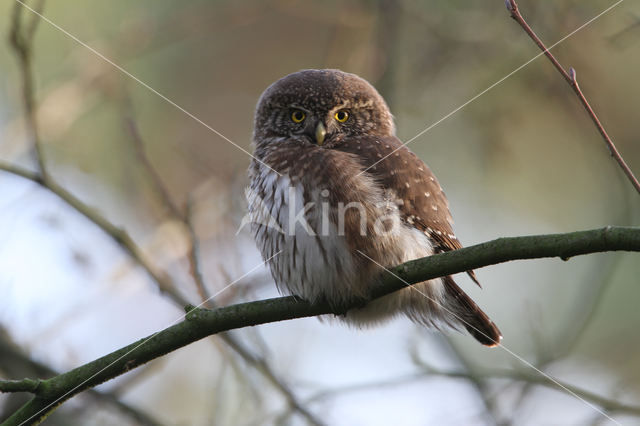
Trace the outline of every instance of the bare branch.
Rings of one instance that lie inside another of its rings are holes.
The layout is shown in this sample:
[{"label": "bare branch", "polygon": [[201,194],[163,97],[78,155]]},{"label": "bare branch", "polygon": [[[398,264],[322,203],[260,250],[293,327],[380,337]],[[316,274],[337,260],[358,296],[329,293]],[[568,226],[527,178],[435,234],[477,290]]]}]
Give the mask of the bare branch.
[{"label": "bare branch", "polygon": [[213,301],[207,289],[202,272],[200,258],[200,249],[198,237],[197,237],[193,223],[193,200],[190,195],[187,200],[184,222],[187,228],[190,242],[190,247],[187,255],[189,262],[190,273],[193,278],[202,301],[206,303],[209,308],[213,307]]},{"label": "bare branch", "polygon": [[[500,424],[496,416],[495,405],[490,396],[487,387],[487,383],[481,380],[475,373],[476,367],[465,357],[463,352],[452,342],[450,336],[444,335],[440,339],[448,352],[447,357],[452,356],[455,361],[461,365],[463,371],[467,372],[467,378],[469,383],[477,394],[484,407],[486,415],[485,417],[487,424],[491,424],[496,425]],[[423,364],[417,352],[417,348],[414,347],[411,353],[414,364]]]},{"label": "bare branch", "polygon": [[[22,82],[22,95],[24,106],[24,111],[27,133],[33,145],[36,161],[40,173],[43,180],[47,180],[47,172],[43,150],[39,136],[35,107],[35,103],[32,60],[33,56],[33,40],[38,23],[40,20],[38,15],[34,15],[26,26],[23,25],[23,6],[20,2],[16,2],[14,6],[9,37],[10,43],[18,59]],[[39,0],[34,8],[39,14],[44,6],[44,0]]]},{"label": "bare branch", "polygon": [[161,292],[168,295],[177,302],[183,305],[190,303],[184,297],[177,292],[174,284],[167,274],[157,270],[156,266],[152,264],[126,231],[112,223],[98,212],[95,208],[89,206],[60,185],[50,176],[46,180],[39,174],[15,165],[0,161],[0,169],[23,178],[33,181],[57,196],[68,205],[104,231],[115,242],[138,264],[142,267],[157,285]]},{"label": "bare branch", "polygon": [[506,0],[505,3],[513,19],[518,23],[534,42],[544,53],[544,54],[563,77],[571,87],[576,94],[603,139],[609,150],[611,155],[617,162],[627,177],[638,193],[640,193],[640,183],[624,160],[606,131],[593,109],[584,95],[578,84],[576,71],[571,67],[567,72],[559,62],[530,27],[521,14],[515,0]]},{"label": "bare branch", "polygon": [[[422,372],[399,377],[389,380],[374,382],[367,382],[319,392],[307,399],[306,403],[329,399],[347,393],[368,391],[373,388],[401,386],[406,384],[437,377],[446,377],[456,379],[462,379],[475,382],[482,382],[494,379],[506,379],[535,385],[544,386],[558,391],[558,385],[543,376],[530,374],[522,371],[506,369],[479,369],[472,372],[464,371],[449,371],[437,369],[421,361]],[[613,399],[607,398],[587,390],[561,381],[557,382],[563,386],[588,401],[598,405],[608,411],[640,416],[640,406],[621,403]]]},{"label": "bare branch", "polygon": [[[628,404],[621,403],[615,400],[604,397],[582,388],[554,379],[555,383],[544,376],[527,373],[523,371],[502,369],[491,369],[489,370],[479,370],[474,372],[475,378],[486,379],[509,379],[543,386],[558,390],[560,385],[566,389],[586,400],[599,406],[604,410],[610,412],[616,412],[636,415],[640,415],[640,407]],[[436,375],[453,378],[469,379],[468,373],[464,372],[439,370],[427,366],[425,374]]]},{"label": "bare branch", "polygon": [[184,221],[184,217],[182,213],[175,203],[174,203],[164,182],[156,170],[151,163],[148,157],[145,149],[144,142],[141,136],[138,128],[134,120],[130,117],[125,119],[127,127],[132,137],[133,142],[138,158],[151,181],[154,189],[158,194],[165,205],[169,210],[172,216]]}]

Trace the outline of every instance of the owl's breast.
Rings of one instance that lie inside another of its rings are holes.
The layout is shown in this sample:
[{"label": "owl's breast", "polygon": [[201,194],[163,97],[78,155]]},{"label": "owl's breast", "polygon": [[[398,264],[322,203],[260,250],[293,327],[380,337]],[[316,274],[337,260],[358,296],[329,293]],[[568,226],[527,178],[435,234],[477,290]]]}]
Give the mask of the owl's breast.
[{"label": "owl's breast", "polygon": [[367,298],[369,289],[382,270],[381,266],[393,266],[407,260],[431,254],[431,248],[425,235],[405,223],[400,212],[398,198],[393,190],[383,187],[364,171],[357,155],[316,147],[308,149],[291,149],[263,157],[264,164],[254,160],[251,171],[251,187],[248,196],[250,212],[252,216],[252,232],[264,259],[268,261],[273,276],[280,290],[313,301],[326,300],[336,305],[352,302],[354,298]]},{"label": "owl's breast", "polygon": [[325,300],[335,305],[351,302],[356,295],[348,289],[356,289],[359,278],[350,248],[344,233],[340,233],[321,191],[307,187],[302,179],[295,179],[288,175],[279,176],[271,171],[266,171],[262,177],[253,180],[248,196],[252,225],[252,232],[264,259],[269,265],[273,277],[280,291],[299,296],[311,301]]}]

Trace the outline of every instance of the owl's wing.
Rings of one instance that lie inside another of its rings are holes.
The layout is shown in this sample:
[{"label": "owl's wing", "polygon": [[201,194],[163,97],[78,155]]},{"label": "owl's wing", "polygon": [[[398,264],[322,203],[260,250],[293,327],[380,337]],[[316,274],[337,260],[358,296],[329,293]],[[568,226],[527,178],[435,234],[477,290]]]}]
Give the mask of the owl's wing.
[{"label": "owl's wing", "polygon": [[[431,239],[435,253],[453,250],[463,247],[452,231],[452,221],[446,197],[433,173],[417,156],[410,151],[395,137],[376,138],[368,137],[361,139],[346,140],[339,149],[358,155],[367,173],[374,177],[386,190],[394,190],[399,201],[399,208],[406,223],[424,232]],[[447,276],[442,279],[447,296],[455,301],[455,316],[474,337],[484,345],[493,346],[499,344],[501,337],[500,330],[478,306],[455,282],[451,276]],[[471,278],[480,286],[473,271],[467,271]]]},{"label": "owl's wing", "polygon": [[[360,158],[366,172],[375,178],[384,188],[393,190],[401,201],[399,207],[405,222],[426,233],[434,243],[434,251],[438,253],[463,248],[453,231],[452,226],[453,221],[449,210],[448,201],[438,181],[427,165],[406,147],[402,143],[398,138],[391,136],[381,138],[373,137],[345,140],[338,149],[355,154]],[[466,271],[475,283],[480,285],[473,271]]]}]

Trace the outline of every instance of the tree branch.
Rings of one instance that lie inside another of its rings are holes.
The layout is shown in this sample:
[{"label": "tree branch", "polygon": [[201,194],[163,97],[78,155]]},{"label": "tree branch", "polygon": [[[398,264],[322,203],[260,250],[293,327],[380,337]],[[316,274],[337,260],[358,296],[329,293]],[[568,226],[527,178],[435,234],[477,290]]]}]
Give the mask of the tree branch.
[{"label": "tree branch", "polygon": [[624,160],[611,139],[591,106],[578,85],[576,71],[572,68],[566,71],[528,24],[521,14],[515,0],[505,0],[506,6],[510,13],[512,18],[518,23],[534,42],[544,53],[544,54],[563,77],[573,90],[593,122],[608,148],[611,155],[617,162],[627,177],[638,193],[640,193],[640,183]]},{"label": "tree branch", "polygon": [[[557,257],[565,261],[575,256],[606,251],[640,251],[640,227],[619,227],[609,226],[596,230],[580,231],[569,233],[514,237],[506,237],[453,251],[411,261],[392,269],[393,273],[410,284],[414,284],[426,280],[514,260]],[[372,294],[375,299],[403,287],[398,281],[395,288],[386,287],[395,281],[385,277],[385,284],[376,286]],[[460,269],[459,265],[465,265],[466,269]]]},{"label": "tree branch", "polygon": [[331,390],[321,391],[308,398],[305,402],[309,403],[316,402],[347,393],[368,391],[374,388],[397,386],[401,386],[411,383],[439,376],[448,378],[469,380],[475,382],[485,381],[493,379],[507,379],[520,382],[547,387],[558,391],[558,383],[564,387],[582,398],[599,406],[608,411],[640,416],[640,406],[622,403],[599,395],[590,391],[556,379],[556,383],[541,375],[529,374],[523,371],[506,369],[479,369],[472,372],[440,370],[424,363],[420,362],[423,371],[416,374],[411,374],[393,379],[375,382],[368,382],[351,385]]},{"label": "tree branch", "polygon": [[[2,371],[11,372],[17,377],[30,375],[38,377],[54,377],[60,373],[43,363],[29,358],[10,337],[0,326],[0,356],[2,360]],[[138,424],[148,426],[160,424],[148,414],[120,400],[118,393],[111,391],[100,391],[92,389],[87,392],[89,397],[96,403],[113,406]],[[24,379],[22,380],[0,380],[0,392],[22,392],[35,393],[42,379]],[[86,404],[85,408],[95,408],[95,404]],[[4,417],[8,407],[3,407],[2,418]]]},{"label": "tree branch", "polygon": [[149,177],[152,184],[153,188],[169,211],[172,216],[182,221],[185,220],[184,215],[173,201],[168,189],[160,175],[153,166],[149,159],[145,149],[145,145],[137,125],[131,116],[125,118],[125,123],[130,133],[138,160]]},{"label": "tree branch", "polygon": [[128,233],[123,229],[115,225],[103,216],[94,208],[89,206],[55,181],[50,174],[45,180],[40,174],[0,160],[0,169],[7,172],[31,181],[40,185],[54,194],[68,205],[104,231],[115,242],[138,264],[142,267],[156,284],[161,292],[169,295],[173,299],[184,305],[189,302],[176,291],[172,281],[166,274],[159,271],[147,258]]},{"label": "tree branch", "polygon": [[[337,309],[325,304],[311,304],[293,296],[289,296],[233,305],[212,310],[199,309],[189,306],[184,320],[163,330],[61,375],[42,381],[34,392],[36,396],[8,419],[5,425],[16,425],[26,421],[37,422],[45,417],[64,401],[81,392],[120,375],[149,361],[208,336],[233,329],[273,322],[326,314],[343,315],[350,307]],[[384,274],[383,279],[372,288],[374,299],[406,287],[405,281],[412,284],[435,278],[512,260],[552,257],[559,257],[566,260],[573,256],[606,251],[640,251],[640,227],[607,227],[600,229],[568,233],[504,238],[408,262],[392,269],[393,274]]]},{"label": "tree branch", "polygon": [[[619,402],[613,399],[606,398],[585,389],[577,387],[566,382],[562,382],[554,379],[556,382],[550,380],[544,376],[527,373],[523,371],[503,369],[489,369],[474,371],[474,376],[479,379],[508,379],[548,387],[557,390],[559,384],[573,393],[588,401],[600,406],[605,411],[612,411],[640,416],[640,407]],[[454,378],[469,379],[467,372],[449,371],[438,370],[428,367],[425,374]]]},{"label": "tree branch", "polygon": [[[23,5],[17,1],[14,6],[9,37],[10,43],[16,54],[20,67],[22,83],[22,97],[24,104],[24,113],[27,131],[34,150],[36,162],[42,179],[46,180],[48,176],[45,164],[44,154],[39,136],[36,114],[34,89],[32,60],[33,56],[33,40],[37,26],[40,20],[37,15],[33,16],[27,25],[23,27]],[[37,13],[41,12],[44,6],[44,0],[39,0],[34,9]]]},{"label": "tree branch", "polygon": [[[497,426],[501,424],[497,418],[495,403],[491,398],[487,383],[481,380],[475,374],[477,367],[468,361],[464,354],[453,342],[450,336],[444,335],[440,338],[447,351],[447,357],[451,356],[453,361],[460,364],[461,370],[467,374],[467,379],[469,384],[474,390],[484,408],[486,415],[484,419],[487,425],[493,425]],[[416,347],[414,346],[410,352],[413,363],[424,367],[424,363],[420,358]]]},{"label": "tree branch", "polygon": [[41,380],[37,379],[24,379],[22,380],[0,380],[0,392],[6,393],[21,392],[25,392],[36,393]]}]

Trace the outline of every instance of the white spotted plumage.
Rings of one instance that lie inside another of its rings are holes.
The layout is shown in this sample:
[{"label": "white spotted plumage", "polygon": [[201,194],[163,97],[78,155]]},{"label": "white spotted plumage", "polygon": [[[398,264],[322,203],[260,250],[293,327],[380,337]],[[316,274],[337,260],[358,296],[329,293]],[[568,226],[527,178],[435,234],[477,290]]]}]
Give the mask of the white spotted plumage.
[{"label": "white spotted plumage", "polygon": [[[451,276],[426,281],[375,300],[371,300],[371,288],[386,274],[385,270],[407,261],[463,247],[453,233],[447,199],[430,169],[395,137],[393,118],[385,102],[373,87],[359,77],[336,70],[304,70],[279,79],[263,93],[256,109],[254,133],[255,157],[250,169],[249,206],[253,221],[252,232],[264,259],[268,259],[274,280],[281,291],[299,296],[312,302],[325,301],[336,308],[353,307],[341,318],[350,323],[360,325],[374,324],[402,313],[418,323],[437,327],[444,324],[466,329],[482,344],[494,346],[501,340],[500,331],[487,316],[456,284]],[[474,272],[469,270],[470,277],[477,282]]]},{"label": "white spotted plumage", "polygon": [[[358,269],[353,256],[364,256],[350,250],[344,235],[340,235],[338,224],[323,215],[322,205],[325,200],[320,190],[313,191],[305,197],[303,183],[298,179],[292,180],[286,173],[281,176],[261,165],[256,165],[256,172],[261,176],[252,178],[251,194],[268,194],[265,199],[255,196],[249,198],[249,211],[252,217],[252,232],[265,259],[269,259],[269,266],[278,288],[285,293],[299,296],[313,302],[324,300],[335,306],[341,306],[367,296],[366,291],[385,270],[377,265],[365,271]],[[440,307],[445,303],[442,279],[435,279],[379,299],[360,309],[350,311],[344,319],[353,324],[361,326],[378,323],[403,312],[413,319],[424,324],[437,326],[454,322],[453,315]],[[391,266],[434,254],[429,237],[403,220],[398,207],[402,203],[391,189],[377,193],[369,207],[379,218],[383,217],[399,225],[391,227],[390,233],[378,228],[376,244],[385,250],[376,259],[384,266]],[[305,212],[303,221],[292,221],[300,212]],[[362,184],[370,184],[368,175],[361,175]],[[278,226],[266,226],[269,222]],[[330,193],[333,188],[323,189]]]}]

